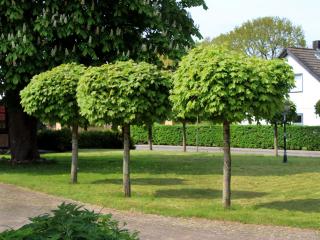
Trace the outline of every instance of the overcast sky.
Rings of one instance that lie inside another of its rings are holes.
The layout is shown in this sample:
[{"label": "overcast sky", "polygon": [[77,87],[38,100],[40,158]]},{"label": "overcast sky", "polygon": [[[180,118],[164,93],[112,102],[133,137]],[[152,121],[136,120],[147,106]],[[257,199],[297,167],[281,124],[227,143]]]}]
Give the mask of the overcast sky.
[{"label": "overcast sky", "polygon": [[192,8],[190,11],[195,23],[199,26],[201,34],[205,37],[209,37],[212,38],[222,33],[225,33],[240,25],[247,20],[267,16],[273,16],[286,17],[296,25],[301,25],[304,31],[307,43],[310,47],[313,40],[320,40],[320,0],[206,0],[207,6],[210,8],[206,11],[201,8]]}]

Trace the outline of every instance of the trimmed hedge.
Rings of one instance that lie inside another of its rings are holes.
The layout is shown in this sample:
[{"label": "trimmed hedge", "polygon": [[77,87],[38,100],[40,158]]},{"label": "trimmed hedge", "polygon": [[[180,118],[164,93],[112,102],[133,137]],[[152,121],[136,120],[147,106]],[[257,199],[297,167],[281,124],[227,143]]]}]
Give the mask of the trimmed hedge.
[{"label": "trimmed hedge", "polygon": [[[94,149],[123,149],[123,142],[121,133],[114,131],[88,131],[84,132],[79,132],[79,148]],[[42,130],[38,132],[38,145],[39,149],[57,151],[62,152],[71,150],[71,132],[69,129],[55,130],[51,130],[45,129],[47,130]],[[131,149],[133,149],[135,145],[131,144]]]},{"label": "trimmed hedge", "polygon": [[38,147],[39,149],[56,151],[62,152],[71,150],[72,146],[71,145],[71,131],[68,129],[64,129],[55,131],[51,130],[44,129],[40,131],[39,130],[37,139],[38,143]]},{"label": "trimmed hedge", "polygon": [[[272,149],[274,141],[273,138],[273,127],[264,125],[233,125],[231,128],[231,147],[248,148],[255,148]],[[289,125],[287,128],[287,148],[294,150],[320,150],[320,127],[302,126]],[[153,130],[153,140],[154,144],[165,145],[182,145],[182,126],[180,125],[169,126],[161,125],[154,125]],[[209,126],[200,125],[198,129],[199,133],[199,146],[213,146],[222,147],[223,143],[222,126],[218,125],[207,125]],[[146,128],[134,126],[132,129],[132,137],[135,144],[147,144],[147,132]],[[187,125],[187,145],[196,146],[196,140],[197,126],[193,125]],[[280,147],[283,147],[283,131],[282,127],[279,127],[279,143]]]}]

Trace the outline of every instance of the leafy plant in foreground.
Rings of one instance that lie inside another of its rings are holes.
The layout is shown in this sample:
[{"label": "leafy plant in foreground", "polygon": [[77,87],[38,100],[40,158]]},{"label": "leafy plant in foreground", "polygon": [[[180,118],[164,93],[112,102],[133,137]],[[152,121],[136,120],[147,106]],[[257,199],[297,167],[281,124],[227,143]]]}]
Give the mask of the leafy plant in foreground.
[{"label": "leafy plant in foreground", "polygon": [[43,240],[47,239],[58,240],[127,240],[137,240],[139,239],[136,232],[131,234],[128,230],[120,228],[117,221],[111,219],[111,215],[104,215],[90,211],[74,204],[68,204],[62,203],[57,209],[52,211],[53,215],[47,214],[41,215],[30,219],[31,223],[24,226],[16,230],[8,230],[0,233],[0,240]]}]

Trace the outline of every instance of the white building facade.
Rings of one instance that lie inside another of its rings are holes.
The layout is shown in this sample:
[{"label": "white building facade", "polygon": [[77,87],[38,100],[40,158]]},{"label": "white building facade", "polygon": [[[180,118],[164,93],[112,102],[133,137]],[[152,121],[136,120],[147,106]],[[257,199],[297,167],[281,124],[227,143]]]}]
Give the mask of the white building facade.
[{"label": "white building facade", "polygon": [[[310,126],[315,126],[320,125],[320,117],[315,114],[315,105],[320,99],[320,51],[316,49],[294,48],[287,48],[281,55],[281,57],[286,58],[288,62],[288,64],[292,67],[295,74],[295,80],[296,86],[291,90],[290,94],[290,98],[296,105],[298,116],[295,124],[305,125]],[[319,57],[316,55],[319,54]]]}]

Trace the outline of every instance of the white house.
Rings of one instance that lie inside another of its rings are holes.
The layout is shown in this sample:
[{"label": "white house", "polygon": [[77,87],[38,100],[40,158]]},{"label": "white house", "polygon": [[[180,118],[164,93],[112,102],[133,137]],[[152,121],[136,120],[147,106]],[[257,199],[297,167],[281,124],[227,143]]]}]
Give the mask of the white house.
[{"label": "white house", "polygon": [[313,48],[287,48],[281,53],[280,58],[287,58],[288,64],[292,67],[295,74],[295,88],[291,90],[290,94],[290,99],[295,103],[297,108],[298,118],[296,124],[307,125],[313,126],[316,125],[320,125],[320,118],[315,113],[315,105],[318,100],[320,100],[320,41],[313,41]]}]

